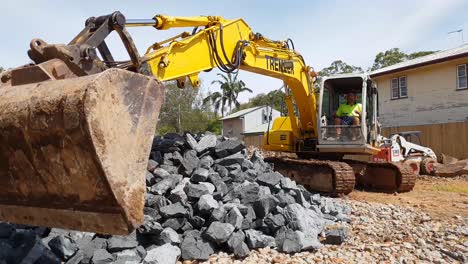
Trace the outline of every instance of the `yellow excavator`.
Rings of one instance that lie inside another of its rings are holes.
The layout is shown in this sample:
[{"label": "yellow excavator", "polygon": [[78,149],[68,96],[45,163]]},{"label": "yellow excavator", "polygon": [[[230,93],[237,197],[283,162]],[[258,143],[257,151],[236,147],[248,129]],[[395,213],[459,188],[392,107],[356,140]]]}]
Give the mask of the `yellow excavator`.
[{"label": "yellow excavator", "polygon": [[[373,185],[396,191],[404,191],[412,188],[415,180],[401,166],[390,163],[368,163],[342,161],[345,154],[374,154],[379,152],[375,135],[361,137],[358,144],[347,145],[343,142],[321,143],[324,138],[318,136],[332,130],[319,121],[313,85],[316,74],[295,49],[292,41],[273,41],[254,31],[241,19],[228,20],[217,16],[177,17],[158,15],[151,19],[126,19],[119,11],[111,14],[87,19],[83,30],[68,44],[49,44],[40,39],[32,39],[28,55],[34,63],[6,71],[1,77],[0,90],[0,214],[0,220],[9,222],[115,234],[127,234],[142,223],[145,192],[145,172],[153,136],[164,95],[163,81],[175,80],[182,89],[188,81],[192,87],[200,87],[199,73],[217,68],[222,71],[232,73],[243,70],[269,76],[283,80],[287,91],[286,101],[288,116],[276,119],[265,137],[265,148],[269,150],[296,153],[299,159],[272,159],[278,169],[311,189],[336,195],[353,191],[356,174]],[[127,27],[147,26],[162,30],[179,27],[188,27],[193,29],[150,46],[143,56],[138,53]],[[127,61],[115,61],[105,40],[114,31],[118,33],[129,56]],[[362,99],[374,102],[376,89],[366,81],[354,81],[367,89],[361,91]],[[363,131],[368,127],[377,125],[373,123],[357,128]]]}]

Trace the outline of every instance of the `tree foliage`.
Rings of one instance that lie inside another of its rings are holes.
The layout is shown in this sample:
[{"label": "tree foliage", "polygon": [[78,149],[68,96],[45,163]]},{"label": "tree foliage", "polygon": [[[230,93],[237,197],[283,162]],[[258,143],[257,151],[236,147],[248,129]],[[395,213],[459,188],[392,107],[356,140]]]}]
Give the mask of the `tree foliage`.
[{"label": "tree foliage", "polygon": [[195,133],[210,131],[220,134],[220,125],[217,125],[218,121],[216,115],[206,106],[202,102],[203,95],[200,90],[189,87],[182,89],[177,88],[176,83],[166,83],[165,100],[161,108],[158,125],[156,132],[158,134],[164,134],[170,132],[182,133],[188,131]]},{"label": "tree foliage", "polygon": [[277,110],[285,114],[286,110],[285,108],[284,101],[285,93],[281,90],[275,90],[267,93],[261,93],[257,95],[250,99],[248,103],[245,103],[240,106],[238,110],[240,110],[253,107],[260,106],[268,105]]},{"label": "tree foliage", "polygon": [[0,66],[0,73],[4,71],[4,68]]},{"label": "tree foliage", "polygon": [[248,92],[252,93],[252,90],[248,88],[242,80],[238,80],[238,75],[233,75],[230,73],[226,74],[228,75],[218,74],[221,78],[220,80],[214,80],[211,84],[218,84],[221,91],[219,92],[215,92],[204,98],[203,103],[204,105],[208,105],[211,103],[216,113],[220,111],[222,116],[224,116],[227,107],[231,113],[233,104],[236,108],[240,108],[240,104],[237,99],[240,93],[244,92]]},{"label": "tree foliage", "polygon": [[341,60],[337,60],[332,62],[330,66],[322,69],[322,70],[318,72],[318,75],[315,81],[315,88],[317,92],[321,84],[323,77],[337,74],[350,73],[362,73],[363,71],[361,67],[350,65],[346,63]]},{"label": "tree foliage", "polygon": [[393,65],[407,60],[414,59],[419,57],[428,55],[433,53],[436,51],[421,51],[408,54],[407,54],[403,52],[398,48],[393,48],[391,49],[383,52],[379,52],[376,56],[374,60],[373,67],[372,65],[371,70],[376,70],[385,67]]}]

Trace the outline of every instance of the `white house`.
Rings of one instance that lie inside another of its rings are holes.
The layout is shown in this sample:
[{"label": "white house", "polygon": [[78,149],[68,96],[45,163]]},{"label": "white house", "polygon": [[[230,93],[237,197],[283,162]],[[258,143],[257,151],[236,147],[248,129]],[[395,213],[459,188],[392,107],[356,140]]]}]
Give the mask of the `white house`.
[{"label": "white house", "polygon": [[268,129],[268,125],[272,126],[272,123],[275,118],[280,116],[280,112],[268,106],[259,106],[238,111],[220,119],[223,125],[223,135],[230,137],[236,137],[245,141],[246,145],[250,145],[261,146],[263,139],[263,135]]}]

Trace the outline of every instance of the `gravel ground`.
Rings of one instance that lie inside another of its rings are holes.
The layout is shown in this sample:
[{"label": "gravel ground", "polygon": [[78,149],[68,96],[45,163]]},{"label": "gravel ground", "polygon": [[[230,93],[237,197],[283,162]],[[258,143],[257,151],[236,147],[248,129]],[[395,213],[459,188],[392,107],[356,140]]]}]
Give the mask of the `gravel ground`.
[{"label": "gravel ground", "polygon": [[238,260],[225,253],[212,256],[209,261],[201,263],[250,263],[254,264],[267,263],[466,263],[468,254],[468,218],[456,215],[449,219],[437,220],[431,218],[431,216],[417,208],[405,207],[395,205],[345,200],[353,208],[350,224],[342,223],[350,229],[349,239],[341,246],[326,245],[316,251],[299,253],[292,255],[284,254],[268,248],[252,251],[249,256],[242,260]]}]

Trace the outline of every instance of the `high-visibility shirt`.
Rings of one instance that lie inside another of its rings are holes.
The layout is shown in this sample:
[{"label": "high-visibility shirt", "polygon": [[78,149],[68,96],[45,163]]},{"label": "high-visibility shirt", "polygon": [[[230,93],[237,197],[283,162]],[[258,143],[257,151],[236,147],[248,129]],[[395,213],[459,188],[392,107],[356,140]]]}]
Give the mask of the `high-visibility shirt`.
[{"label": "high-visibility shirt", "polygon": [[359,117],[362,112],[362,104],[358,103],[354,104],[355,105],[350,105],[346,103],[340,105],[336,113],[337,116],[340,117],[348,116],[353,117]]}]

